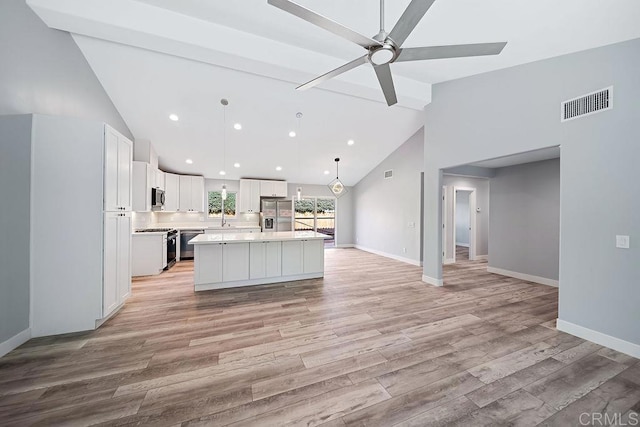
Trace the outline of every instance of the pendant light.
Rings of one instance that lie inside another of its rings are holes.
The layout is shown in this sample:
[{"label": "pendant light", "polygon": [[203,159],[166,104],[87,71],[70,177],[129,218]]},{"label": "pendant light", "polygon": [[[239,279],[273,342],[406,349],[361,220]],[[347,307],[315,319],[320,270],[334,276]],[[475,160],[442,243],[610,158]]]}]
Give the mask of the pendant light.
[{"label": "pendant light", "polygon": [[344,185],[339,178],[338,167],[340,158],[335,158],[334,160],[336,163],[336,178],[327,185],[336,198],[338,198],[347,193],[348,191]]},{"label": "pendant light", "polygon": [[[300,152],[301,138],[297,144],[297,150],[298,170],[298,179],[300,176]],[[297,129],[299,135],[300,133],[300,121],[303,116],[304,115],[300,112],[299,111],[296,115],[297,121]],[[297,192],[297,200],[299,201],[301,200],[302,188],[301,186],[298,186],[296,190]]]},{"label": "pendant light", "polygon": [[[223,106],[223,161],[222,170],[220,171],[220,175],[225,176],[226,174],[225,168],[226,166],[226,108],[228,105],[228,100],[223,98],[220,102]],[[224,210],[224,202],[227,198],[226,179],[225,181],[223,177],[223,182],[221,194],[221,198],[223,203],[221,208]]]}]

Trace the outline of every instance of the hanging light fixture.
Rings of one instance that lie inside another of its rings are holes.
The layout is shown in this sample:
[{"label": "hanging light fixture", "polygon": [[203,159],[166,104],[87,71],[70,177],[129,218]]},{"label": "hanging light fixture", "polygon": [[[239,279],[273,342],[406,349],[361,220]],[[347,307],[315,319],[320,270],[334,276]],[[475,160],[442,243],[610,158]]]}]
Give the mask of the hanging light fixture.
[{"label": "hanging light fixture", "polygon": [[[297,143],[297,149],[298,171],[298,177],[300,177],[300,145],[302,140],[299,140],[301,141]],[[297,121],[297,128],[298,134],[300,131],[300,121],[303,116],[304,115],[300,112],[299,111],[296,115]],[[299,201],[301,200],[302,188],[301,186],[298,186],[296,190],[297,192],[297,200]]]},{"label": "hanging light fixture", "polygon": [[334,160],[336,163],[336,178],[328,184],[328,186],[332,193],[338,198],[347,193],[348,191],[344,185],[339,178],[338,167],[340,158],[335,158]]},{"label": "hanging light fixture", "polygon": [[[226,108],[228,105],[228,100],[223,98],[220,102],[223,106],[223,161],[222,170],[220,171],[220,175],[225,176],[226,174],[225,168],[226,166]],[[224,210],[224,201],[226,201],[227,197],[226,181],[223,180],[221,195],[222,202],[222,210]]]}]

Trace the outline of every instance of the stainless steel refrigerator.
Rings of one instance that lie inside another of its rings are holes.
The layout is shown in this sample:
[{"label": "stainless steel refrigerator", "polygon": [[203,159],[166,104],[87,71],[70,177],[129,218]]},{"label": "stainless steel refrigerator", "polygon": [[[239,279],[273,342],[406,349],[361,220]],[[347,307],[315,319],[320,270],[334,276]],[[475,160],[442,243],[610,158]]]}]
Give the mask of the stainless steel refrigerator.
[{"label": "stainless steel refrigerator", "polygon": [[261,215],[260,213],[262,232],[272,231],[292,231],[293,229],[294,205],[292,200],[276,199],[261,199]]}]

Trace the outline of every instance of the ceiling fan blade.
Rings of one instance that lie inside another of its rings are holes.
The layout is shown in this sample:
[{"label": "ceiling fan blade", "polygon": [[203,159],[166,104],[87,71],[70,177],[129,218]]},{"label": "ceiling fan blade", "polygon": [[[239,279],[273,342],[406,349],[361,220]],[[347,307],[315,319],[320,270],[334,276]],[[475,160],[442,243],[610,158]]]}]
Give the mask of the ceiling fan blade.
[{"label": "ceiling fan blade", "polygon": [[434,2],[436,0],[412,0],[388,36],[396,43],[397,46],[401,46]]},{"label": "ceiling fan blade", "polygon": [[392,76],[389,64],[374,66],[374,69],[388,105],[391,106],[397,103],[397,98],[395,90]]},{"label": "ceiling fan blade", "polygon": [[268,4],[276,7],[284,11],[294,15],[306,21],[332,33],[355,43],[365,48],[373,46],[380,46],[381,42],[365,36],[342,25],[334,21],[308,9],[289,0],[268,0]]},{"label": "ceiling fan blade", "polygon": [[323,82],[341,74],[363,64],[367,62],[367,55],[356,59],[344,65],[326,73],[296,88],[298,90],[305,90],[313,87]]},{"label": "ceiling fan blade", "polygon": [[500,53],[508,42],[499,42],[495,43],[466,44],[456,45],[409,48],[403,48],[395,62],[452,58],[478,56],[495,55]]}]

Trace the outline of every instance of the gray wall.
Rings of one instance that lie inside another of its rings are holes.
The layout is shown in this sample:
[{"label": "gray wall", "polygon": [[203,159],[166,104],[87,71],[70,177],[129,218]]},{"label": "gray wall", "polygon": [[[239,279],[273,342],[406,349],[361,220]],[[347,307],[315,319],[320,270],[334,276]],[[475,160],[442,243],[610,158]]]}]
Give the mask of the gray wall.
[{"label": "gray wall", "polygon": [[1,0],[0,5],[0,75],[0,115],[12,114],[35,113],[92,119],[106,122],[128,137],[133,139],[130,131],[115,108],[84,57],[72,38],[68,33],[48,28],[26,4],[24,0]]},{"label": "gray wall", "polygon": [[558,280],[559,264],[560,216],[560,159],[556,159],[496,169],[496,176],[491,179],[490,198],[491,209],[489,233],[489,266],[550,279]]},{"label": "gray wall", "polygon": [[[521,152],[561,145],[562,159],[560,170],[561,184],[559,300],[559,319],[640,345],[640,294],[638,287],[640,280],[640,222],[637,218],[640,211],[637,180],[640,155],[640,127],[637,122],[640,114],[640,39],[434,85],[433,102],[425,109],[425,277],[442,278],[440,217],[441,169]],[[614,105],[612,110],[562,123],[559,116],[561,101],[614,85]],[[631,249],[616,249],[615,234],[631,235]]]},{"label": "gray wall", "polygon": [[[418,262],[421,262],[420,234],[421,220],[421,179],[424,138],[422,128],[401,146],[378,165],[354,187],[354,202],[355,244],[360,246]],[[393,169],[393,178],[384,180],[384,170]],[[412,223],[413,227],[408,226]]]},{"label": "gray wall", "polygon": [[455,221],[456,233],[456,245],[460,244],[465,245],[469,245],[469,232],[470,222],[469,199],[471,192],[467,191],[458,191],[456,197]]},{"label": "gray wall", "polygon": [[0,343],[29,328],[29,289],[30,275],[29,271],[30,249],[29,233],[30,225],[30,168],[24,166],[30,164],[31,152],[30,140],[32,120],[32,116],[9,117],[0,117],[0,201],[0,264]]},{"label": "gray wall", "polygon": [[[354,210],[353,201],[354,189],[351,187],[347,187],[348,192],[337,200],[336,207],[336,246],[353,245],[353,218]],[[298,184],[288,183],[288,195],[292,198],[296,197],[298,187],[302,187],[302,196],[325,197],[334,197],[328,186],[322,185]]]},{"label": "gray wall", "polygon": [[[490,191],[490,179],[447,175],[443,175],[443,185],[455,187],[467,187],[476,189],[476,206],[480,208],[480,212],[476,214],[477,239],[476,246],[476,255],[488,255],[489,251],[489,229],[490,205],[489,201]],[[495,173],[491,168],[486,170],[491,171],[491,176]]]}]

